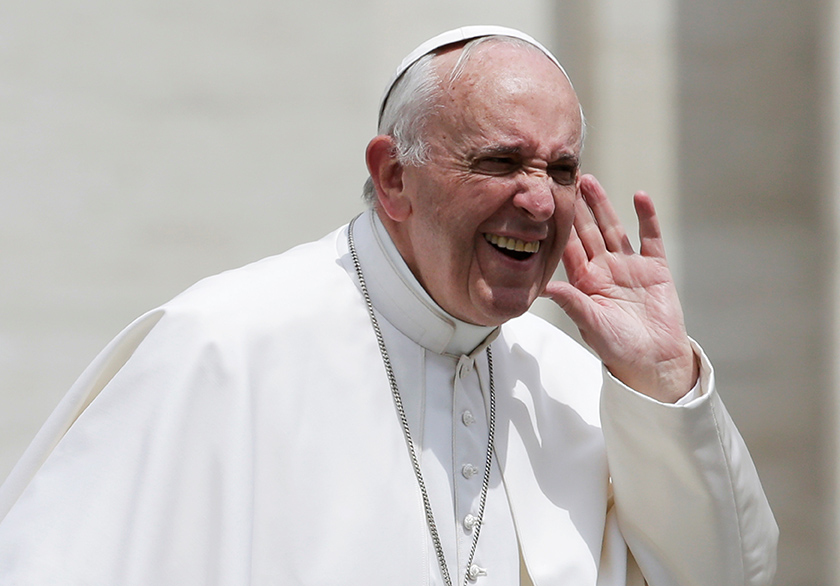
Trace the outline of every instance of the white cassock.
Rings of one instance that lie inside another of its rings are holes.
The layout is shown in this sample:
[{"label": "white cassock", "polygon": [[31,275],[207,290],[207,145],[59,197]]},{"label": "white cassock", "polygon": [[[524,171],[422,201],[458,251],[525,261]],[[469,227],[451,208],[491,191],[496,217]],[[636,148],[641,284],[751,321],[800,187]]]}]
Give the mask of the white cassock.
[{"label": "white cassock", "polygon": [[[51,416],[0,492],[0,584],[11,585],[421,585],[442,583],[418,488],[377,345],[349,255],[346,226],[319,241],[203,281],[132,323],[95,359]],[[617,586],[646,579],[650,586],[770,584],[775,567],[776,526],[749,455],[714,389],[712,371],[704,357],[697,397],[677,406],[658,403],[621,385],[588,353],[554,327],[528,314],[493,330],[459,322],[438,308],[412,277],[379,223],[369,211],[354,224],[356,246],[405,406],[449,570],[455,583],[463,583],[477,513],[488,431],[488,368],[485,345],[492,346],[496,403],[496,438],[486,508],[474,561],[480,586],[509,586],[530,580],[537,586]]]}]

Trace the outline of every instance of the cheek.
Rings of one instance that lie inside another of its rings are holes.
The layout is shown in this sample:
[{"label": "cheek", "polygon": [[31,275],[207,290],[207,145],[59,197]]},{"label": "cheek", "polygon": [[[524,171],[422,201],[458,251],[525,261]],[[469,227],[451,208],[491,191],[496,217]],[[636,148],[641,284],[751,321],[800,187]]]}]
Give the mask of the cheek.
[{"label": "cheek", "polygon": [[442,238],[446,239],[454,247],[453,254],[462,254],[467,252],[467,248],[472,248],[472,244],[478,233],[480,225],[486,220],[489,203],[478,194],[470,193],[454,193],[451,199],[438,207],[433,220],[435,224],[434,228]]}]

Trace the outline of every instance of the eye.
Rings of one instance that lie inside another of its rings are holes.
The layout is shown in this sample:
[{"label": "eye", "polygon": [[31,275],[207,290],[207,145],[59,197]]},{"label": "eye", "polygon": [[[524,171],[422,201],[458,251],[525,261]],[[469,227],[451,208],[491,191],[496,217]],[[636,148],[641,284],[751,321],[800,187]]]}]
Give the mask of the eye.
[{"label": "eye", "polygon": [[576,178],[578,166],[570,163],[563,163],[550,166],[548,169],[548,173],[555,182],[560,185],[570,185],[574,184]]},{"label": "eye", "polygon": [[472,167],[474,171],[491,175],[506,175],[514,172],[520,167],[520,163],[517,158],[506,156],[489,156],[478,158],[473,162]]}]

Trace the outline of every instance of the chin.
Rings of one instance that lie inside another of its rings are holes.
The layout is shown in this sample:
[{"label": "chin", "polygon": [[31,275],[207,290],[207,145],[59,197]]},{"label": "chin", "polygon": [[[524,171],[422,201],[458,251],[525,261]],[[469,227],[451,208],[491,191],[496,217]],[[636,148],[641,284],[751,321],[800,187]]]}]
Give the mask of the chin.
[{"label": "chin", "polygon": [[518,317],[528,311],[535,299],[530,296],[524,296],[520,294],[514,298],[498,298],[491,300],[481,308],[485,323],[481,325],[494,326],[500,325],[512,319]]}]

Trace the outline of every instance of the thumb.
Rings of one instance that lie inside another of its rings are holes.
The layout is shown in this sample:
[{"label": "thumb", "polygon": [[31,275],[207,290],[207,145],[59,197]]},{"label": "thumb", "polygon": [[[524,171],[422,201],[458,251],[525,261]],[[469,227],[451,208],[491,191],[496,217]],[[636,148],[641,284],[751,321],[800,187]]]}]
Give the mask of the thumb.
[{"label": "thumb", "polygon": [[574,286],[564,281],[553,281],[547,284],[541,296],[549,298],[557,304],[568,316],[582,332],[589,330],[590,317],[592,312],[591,306],[594,302],[586,295]]}]

